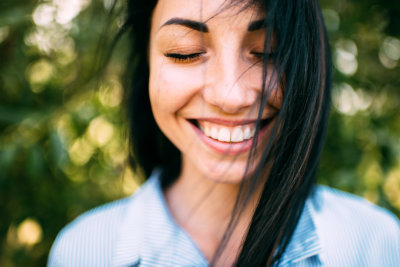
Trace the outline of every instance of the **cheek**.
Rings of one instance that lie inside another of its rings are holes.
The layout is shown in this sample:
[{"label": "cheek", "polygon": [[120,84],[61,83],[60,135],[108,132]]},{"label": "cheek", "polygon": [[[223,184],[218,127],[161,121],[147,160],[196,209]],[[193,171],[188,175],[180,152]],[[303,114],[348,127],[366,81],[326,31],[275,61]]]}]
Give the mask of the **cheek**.
[{"label": "cheek", "polygon": [[[267,73],[266,81],[265,86],[265,90],[268,90],[269,97],[268,100],[268,104],[275,108],[279,110],[281,108],[283,99],[282,82],[278,80],[276,71],[274,71],[273,67],[270,66]],[[262,68],[260,67],[261,70],[256,73],[252,78],[258,80],[256,81],[260,81],[259,83],[259,87],[261,90],[262,86]]]},{"label": "cheek", "polygon": [[283,96],[282,81],[278,81],[273,90],[269,99],[268,98],[268,103],[273,107],[279,110],[280,109],[281,109],[283,101]]},{"label": "cheek", "polygon": [[[268,104],[277,109],[281,109],[283,99],[282,82],[277,81],[276,73],[274,72],[272,67],[269,67],[266,79],[265,88],[267,90],[271,90],[269,99],[268,100]],[[246,85],[249,88],[257,88],[258,93],[261,93],[262,87],[262,65],[258,65],[252,67],[246,71],[244,76],[243,74],[243,79],[245,79]]]},{"label": "cheek", "polygon": [[151,104],[154,112],[160,112],[173,113],[178,111],[185,106],[189,104],[194,96],[200,92],[203,82],[203,75],[199,74],[199,68],[192,67],[176,66],[170,63],[164,62],[160,62],[159,64],[153,65],[150,69],[150,78],[149,91]]}]

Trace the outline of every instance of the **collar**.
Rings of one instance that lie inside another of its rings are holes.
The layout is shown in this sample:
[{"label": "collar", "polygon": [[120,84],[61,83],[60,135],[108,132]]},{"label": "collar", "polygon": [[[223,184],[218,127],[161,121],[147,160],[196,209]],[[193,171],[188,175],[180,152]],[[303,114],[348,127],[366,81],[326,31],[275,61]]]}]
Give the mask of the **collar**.
[{"label": "collar", "polygon": [[176,224],[168,210],[161,188],[159,180],[159,171],[155,171],[151,176],[147,182],[133,195],[125,213],[117,238],[116,249],[114,253],[113,266],[208,266],[207,261],[200,251],[186,232]]},{"label": "collar", "polygon": [[315,222],[313,199],[314,199],[312,194],[306,201],[303,211],[295,230],[286,250],[279,265],[286,266],[298,262],[307,258],[314,257],[314,262],[318,265],[322,265],[322,259],[321,257],[322,249]]},{"label": "collar", "polygon": [[[146,183],[132,195],[130,200],[119,230],[113,260],[113,266],[208,266],[208,262],[187,233],[180,227],[176,223],[169,212],[159,181],[159,171],[155,171]],[[286,266],[310,257],[314,257],[316,261],[322,264],[320,255],[321,251],[320,241],[318,236],[313,218],[313,209],[311,197],[306,202],[304,209],[297,226],[280,263],[279,266]]]}]

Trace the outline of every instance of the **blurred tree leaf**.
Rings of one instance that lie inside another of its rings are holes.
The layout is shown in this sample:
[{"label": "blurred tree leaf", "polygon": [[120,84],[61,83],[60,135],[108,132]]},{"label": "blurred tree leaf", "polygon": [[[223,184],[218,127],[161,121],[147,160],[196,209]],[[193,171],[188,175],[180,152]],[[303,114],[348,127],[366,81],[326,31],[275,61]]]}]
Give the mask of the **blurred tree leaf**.
[{"label": "blurred tree leaf", "polygon": [[[0,251],[0,266],[45,266],[50,246],[61,228],[85,210],[129,194],[138,186],[139,180],[127,166],[127,137],[121,104],[123,95],[121,77],[129,49],[126,39],[122,39],[114,50],[107,67],[102,66],[102,59],[108,57],[110,46],[124,19],[124,1],[76,1],[76,7],[67,1],[4,0],[0,4],[0,204],[0,235],[2,247]],[[400,81],[398,77],[400,62],[400,6],[397,0],[380,1],[376,0],[320,0],[326,21],[335,66],[334,78],[333,105],[325,148],[318,173],[319,182],[360,195],[400,215]],[[17,233],[23,223],[29,221],[43,234],[34,244],[26,245]],[[56,12],[71,4],[64,17]],[[110,3],[116,4],[114,10]]]}]

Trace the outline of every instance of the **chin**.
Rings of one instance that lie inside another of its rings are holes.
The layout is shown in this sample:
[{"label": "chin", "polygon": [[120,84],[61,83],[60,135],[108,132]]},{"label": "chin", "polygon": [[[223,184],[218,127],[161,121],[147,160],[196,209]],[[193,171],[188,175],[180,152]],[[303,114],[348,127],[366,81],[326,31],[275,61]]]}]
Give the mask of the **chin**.
[{"label": "chin", "polygon": [[[246,161],[238,162],[232,161],[234,162],[229,162],[217,163],[212,165],[205,169],[201,170],[204,177],[208,179],[217,183],[234,184],[240,184],[245,179],[251,176],[254,172],[255,168],[249,168],[246,174],[247,163],[247,159]],[[207,165],[202,165],[205,166]]]}]

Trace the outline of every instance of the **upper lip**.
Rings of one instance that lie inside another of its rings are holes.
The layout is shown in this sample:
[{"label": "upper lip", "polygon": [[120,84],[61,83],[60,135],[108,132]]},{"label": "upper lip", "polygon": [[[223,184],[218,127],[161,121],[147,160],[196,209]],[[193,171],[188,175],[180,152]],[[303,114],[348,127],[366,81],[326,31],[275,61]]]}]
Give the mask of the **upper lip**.
[{"label": "upper lip", "polygon": [[[257,119],[237,119],[233,120],[218,118],[214,118],[209,117],[205,118],[193,118],[189,120],[201,121],[205,121],[217,124],[228,126],[236,126],[249,124],[253,124],[257,122]],[[263,120],[269,119],[270,118],[261,118],[261,122]]]}]

